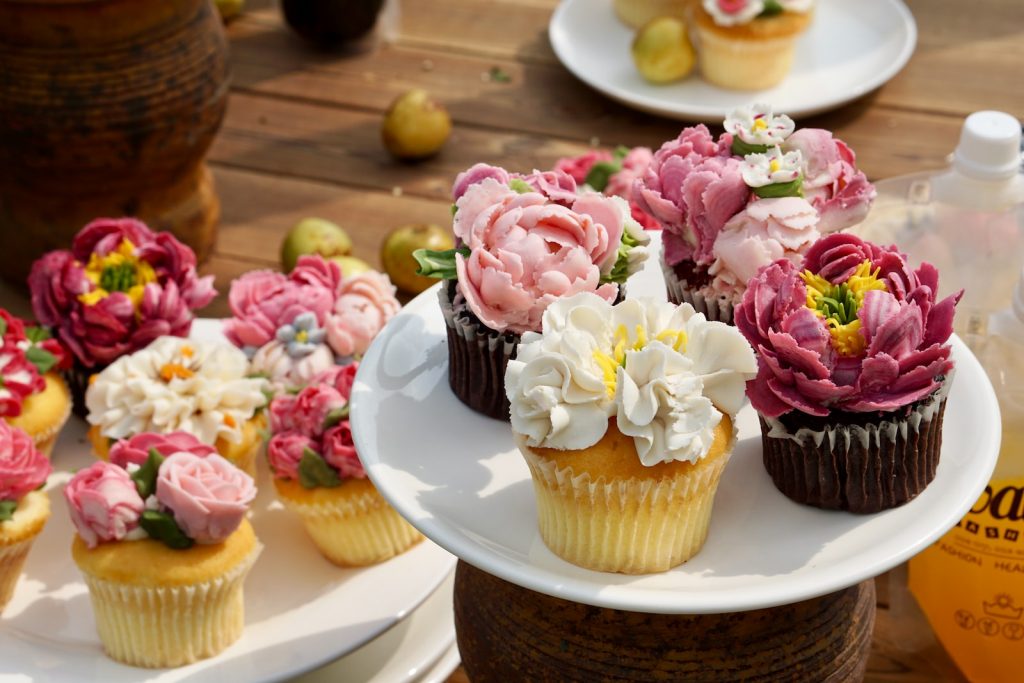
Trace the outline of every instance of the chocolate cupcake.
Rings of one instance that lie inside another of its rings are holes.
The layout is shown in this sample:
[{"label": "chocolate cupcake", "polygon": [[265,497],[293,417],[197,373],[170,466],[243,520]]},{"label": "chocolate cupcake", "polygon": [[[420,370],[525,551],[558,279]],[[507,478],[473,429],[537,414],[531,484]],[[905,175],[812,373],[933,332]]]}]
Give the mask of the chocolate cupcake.
[{"label": "chocolate cupcake", "polygon": [[552,302],[582,292],[591,292],[611,303],[619,298],[622,284],[645,261],[649,237],[631,215],[629,204],[624,199],[578,189],[571,175],[558,171],[520,175],[480,163],[458,176],[453,192],[455,200],[453,227],[458,248],[445,252],[419,251],[420,274],[445,279],[439,297],[447,328],[449,356],[449,381],[455,395],[471,409],[497,419],[509,420],[509,406],[504,390],[505,369],[523,333],[540,331],[543,313]]},{"label": "chocolate cupcake", "polygon": [[850,235],[830,235],[813,244],[799,268],[785,258],[765,267],[749,283],[742,302],[736,309],[736,325],[759,353],[759,373],[746,390],[761,419],[764,464],[778,490],[797,502],[821,508],[870,513],[902,505],[917,496],[934,478],[940,456],[942,419],[953,370],[948,339],[952,332],[954,309],[961,293],[937,301],[938,272],[927,263],[913,271],[895,247],[882,248]]},{"label": "chocolate cupcake", "polygon": [[758,104],[734,110],[724,121],[726,132],[716,140],[704,125],[684,129],[676,139],[664,143],[634,187],[632,197],[640,210],[655,217],[664,229],[662,265],[669,298],[673,303],[688,303],[712,320],[732,323],[735,305],[742,299],[746,284],[759,268],[783,257],[796,262],[821,235],[847,228],[863,220],[876,191],[856,167],[852,150],[821,128],[796,130],[793,121],[785,115],[773,115],[770,106]]}]

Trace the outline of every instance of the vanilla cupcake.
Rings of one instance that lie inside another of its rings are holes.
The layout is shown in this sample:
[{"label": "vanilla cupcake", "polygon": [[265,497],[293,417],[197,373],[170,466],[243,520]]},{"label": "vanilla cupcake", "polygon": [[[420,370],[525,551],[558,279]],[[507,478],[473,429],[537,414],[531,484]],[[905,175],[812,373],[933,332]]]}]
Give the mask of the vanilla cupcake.
[{"label": "vanilla cupcake", "polygon": [[698,40],[701,69],[706,80],[721,87],[738,90],[760,90],[776,86],[790,71],[793,61],[796,40],[809,26],[812,18],[813,0],[703,0],[692,5],[692,20]]},{"label": "vanilla cupcake", "polygon": [[271,402],[270,415],[273,434],[268,444],[267,452],[279,500],[300,516],[309,535],[323,556],[339,566],[360,566],[379,563],[406,551],[422,540],[422,536],[387,503],[367,477],[353,443],[348,417],[348,403],[357,364],[330,369],[317,377],[297,395],[280,395]]},{"label": "vanilla cupcake", "polygon": [[263,377],[249,377],[246,355],[234,346],[172,337],[161,337],[144,349],[120,358],[94,377],[86,394],[87,420],[92,426],[88,434],[98,456],[108,459],[110,442],[146,432],[165,433],[183,431],[216,448],[223,457],[254,477],[257,456],[263,444],[267,382]]},{"label": "vanilla cupcake", "polygon": [[99,636],[107,656],[128,665],[151,668],[182,666],[217,654],[240,637],[244,624],[243,582],[262,548],[245,516],[256,491],[251,478],[216,454],[203,457],[180,451],[165,458],[154,449],[141,467],[131,463],[128,470],[102,460],[76,473],[63,491],[76,532],[71,552],[89,590]]},{"label": "vanilla cupcake", "polygon": [[563,559],[588,569],[635,574],[664,571],[693,557],[705,542],[715,492],[735,441],[734,417],[743,403],[744,382],[757,372],[753,351],[735,329],[695,313],[691,306],[631,299],[614,306],[590,294],[581,294],[552,304],[545,313],[542,333],[525,334],[516,359],[509,363],[506,384],[516,442],[530,467],[536,495],[540,533],[547,546]]},{"label": "vanilla cupcake", "polygon": [[28,554],[35,539],[42,530],[50,515],[49,496],[40,490],[52,470],[49,460],[34,446],[31,438],[21,430],[0,421],[0,613],[10,600]]}]

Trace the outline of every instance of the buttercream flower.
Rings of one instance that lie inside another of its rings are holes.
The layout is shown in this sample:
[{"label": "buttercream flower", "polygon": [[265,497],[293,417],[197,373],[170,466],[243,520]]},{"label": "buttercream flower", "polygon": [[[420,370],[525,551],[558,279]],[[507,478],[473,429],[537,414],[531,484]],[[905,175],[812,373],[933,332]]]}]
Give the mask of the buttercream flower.
[{"label": "buttercream flower", "polygon": [[312,449],[315,453],[319,448],[317,443],[309,437],[296,431],[287,431],[280,433],[274,434],[268,442],[267,451],[268,461],[276,477],[283,479],[299,480],[299,465],[307,449]]},{"label": "buttercream flower", "polygon": [[703,0],[703,7],[718,25],[729,26],[747,23],[752,20],[764,11],[765,5],[764,0]]},{"label": "buttercream flower", "polygon": [[803,160],[799,150],[783,153],[780,147],[774,145],[765,153],[752,153],[745,156],[742,169],[742,176],[745,183],[752,188],[762,188],[769,185],[793,183],[801,178]]},{"label": "buttercream flower", "polygon": [[0,419],[0,501],[18,501],[28,493],[37,489],[44,484],[52,469],[49,459],[35,447],[33,439],[20,429],[9,425]]},{"label": "buttercream flower", "polygon": [[781,7],[786,11],[793,12],[799,12],[801,13],[810,11],[814,4],[814,0],[776,0]]},{"label": "buttercream flower", "polygon": [[349,421],[346,420],[326,431],[323,436],[322,449],[322,454],[326,462],[337,471],[342,478],[366,478],[366,473],[359,459],[353,440]]},{"label": "buttercream flower", "polygon": [[864,219],[876,194],[874,187],[855,165],[855,154],[845,143],[833,137],[829,131],[818,129],[801,129],[792,134],[781,147],[785,151],[800,151],[804,162],[802,189],[804,196],[820,213],[819,230],[823,233],[838,231],[855,225]]},{"label": "buttercream flower", "polygon": [[[758,103],[748,107],[739,107],[731,111],[724,121],[724,127],[727,132],[732,134],[734,141],[738,140],[750,146],[772,147],[780,145],[795,131],[795,124],[791,118],[785,115],[773,115],[771,106],[763,103]],[[753,151],[748,149],[741,152]]]},{"label": "buttercream flower", "polygon": [[396,289],[385,275],[375,272],[366,272],[343,280],[338,288],[332,312],[328,317],[326,324],[327,340],[336,355],[342,357],[360,356],[366,352],[374,338],[400,309],[401,305],[395,297]]},{"label": "buttercream flower", "polygon": [[23,401],[32,394],[41,391],[45,388],[45,382],[35,366],[29,362],[22,351],[15,346],[4,343],[0,348],[0,416],[17,416],[21,414]]},{"label": "buttercream flower", "polygon": [[469,187],[490,177],[503,185],[508,185],[511,180],[511,175],[503,168],[494,166],[484,163],[478,163],[457,175],[452,190],[452,200],[456,201],[463,196]]},{"label": "buttercream flower", "polygon": [[347,404],[346,399],[332,386],[322,383],[316,383],[306,387],[297,395],[292,407],[291,423],[296,430],[312,438],[317,437],[323,433],[328,417],[332,412],[344,408]]},{"label": "buttercream flower", "polygon": [[194,309],[207,305],[215,294],[211,277],[197,276],[195,254],[168,233],[153,233],[145,224],[133,219],[97,219],[81,230],[72,242],[72,250],[49,252],[34,263],[29,278],[33,308],[41,323],[54,328],[58,339],[72,351],[79,362],[88,367],[107,364],[119,356],[142,347],[160,335],[188,335]]},{"label": "buttercream flower", "polygon": [[[763,268],[749,284],[741,305],[737,307],[736,326],[761,354],[758,376],[747,388],[754,409],[771,418],[796,410],[815,416],[826,416],[834,409],[852,412],[891,411],[933,394],[952,367],[946,342],[952,331],[953,312],[960,293],[937,302],[937,273],[927,263],[912,272],[896,249],[878,247],[853,236],[836,234],[821,238],[809,251],[800,268],[786,259]],[[889,275],[881,275],[884,262]]]},{"label": "buttercream flower", "polygon": [[276,339],[284,344],[289,355],[293,358],[299,358],[307,356],[317,350],[323,343],[326,337],[326,331],[317,325],[316,315],[311,312],[305,312],[295,317],[291,324],[286,324],[279,327],[276,333]]},{"label": "buttercream flower", "polygon": [[317,380],[334,386],[339,393],[347,400],[350,398],[352,389],[359,365],[358,361],[342,366],[336,366],[320,375]]},{"label": "buttercream flower", "polygon": [[176,523],[186,535],[198,544],[213,544],[222,542],[237,529],[257,491],[252,478],[219,455],[200,457],[189,453],[179,452],[168,456],[161,465],[157,476],[156,495],[159,502],[172,513]]},{"label": "buttercream flower", "polygon": [[592,150],[576,157],[567,157],[561,158],[554,164],[554,170],[567,174],[573,178],[577,185],[584,185],[587,177],[594,165],[600,162],[613,162],[613,154],[606,150]]},{"label": "buttercream flower", "polygon": [[294,410],[294,406],[297,396],[296,394],[281,393],[275,396],[271,402],[268,409],[271,431],[275,433],[297,429],[292,418]]},{"label": "buttercream flower", "polygon": [[[289,325],[300,315],[307,312],[315,314],[317,324],[324,324],[334,302],[334,292],[321,283],[300,282],[274,271],[250,271],[232,282],[228,302],[234,317],[224,322],[224,335],[238,347],[257,349],[274,340],[278,329],[284,325]],[[297,278],[305,277],[301,271]]]},{"label": "buttercream flower", "polygon": [[145,505],[133,481],[126,470],[109,462],[99,461],[89,467],[78,471],[65,486],[64,494],[72,521],[79,535],[89,548],[95,548],[100,542],[121,541],[137,530]]},{"label": "buttercream flower", "polygon": [[109,453],[109,461],[114,464],[126,469],[129,464],[143,465],[149,457],[151,450],[155,450],[161,455],[165,457],[177,452],[186,452],[201,457],[206,457],[217,452],[215,448],[198,440],[195,436],[187,432],[177,431],[164,434],[149,432],[138,434],[126,439],[119,440],[111,446]]}]

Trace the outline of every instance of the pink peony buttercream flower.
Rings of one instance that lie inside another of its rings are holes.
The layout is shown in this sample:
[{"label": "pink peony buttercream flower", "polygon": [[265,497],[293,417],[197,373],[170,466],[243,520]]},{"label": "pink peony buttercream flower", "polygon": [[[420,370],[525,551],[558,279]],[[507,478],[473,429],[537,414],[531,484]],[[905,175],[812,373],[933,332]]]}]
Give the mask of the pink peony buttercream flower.
[{"label": "pink peony buttercream flower", "polygon": [[326,431],[323,437],[322,454],[326,462],[337,471],[342,478],[366,478],[366,473],[358,457],[352,436],[350,422],[346,420]]},{"label": "pink peony buttercream flower", "polygon": [[[235,346],[260,348],[274,339],[278,329],[293,322],[301,313],[310,312],[314,313],[319,324],[323,325],[334,304],[335,291],[323,283],[323,271],[306,261],[305,267],[297,266],[296,271],[302,270],[292,277],[273,271],[251,271],[242,275],[232,283],[229,295],[229,305],[234,317],[224,322],[224,334]],[[321,257],[312,257],[312,262],[323,261]]]},{"label": "pink peony buttercream flower", "polygon": [[0,420],[0,501],[18,501],[28,493],[37,489],[44,484],[52,469],[49,459],[35,447],[33,439],[20,429]]},{"label": "pink peony buttercream flower", "polygon": [[200,457],[191,453],[179,452],[168,456],[161,466],[157,476],[156,496],[161,505],[168,509],[183,532],[198,544],[213,544],[223,542],[237,529],[257,491],[252,478],[218,454]]},{"label": "pink peony buttercream flower", "polygon": [[452,196],[454,202],[463,196],[470,186],[477,184],[488,178],[493,179],[503,185],[508,185],[512,176],[503,168],[494,166],[484,163],[478,163],[457,175],[453,185]]},{"label": "pink peony buttercream flower", "polygon": [[191,433],[179,431],[163,434],[146,432],[118,441],[111,446],[109,454],[109,462],[124,468],[131,464],[143,465],[147,460],[151,449],[155,449],[159,454],[165,457],[177,452],[186,452],[201,457],[206,457],[217,452],[215,448],[200,441]]},{"label": "pink peony buttercream flower", "polygon": [[962,292],[936,302],[937,274],[927,263],[912,271],[896,249],[879,247],[844,233],[824,236],[809,249],[801,267],[782,259],[762,268],[748,284],[742,303],[736,308],[736,326],[759,352],[759,375],[748,384],[748,394],[755,409],[771,418],[796,410],[815,416],[827,416],[832,409],[854,412],[892,411],[932,394],[952,368],[947,341],[952,331],[954,308]]},{"label": "pink peony buttercream flower", "polygon": [[95,548],[100,542],[119,541],[138,528],[140,519],[145,507],[144,503],[127,471],[111,463],[99,461],[89,467],[79,471],[73,476],[64,489],[64,495],[72,521],[79,535],[89,548]]},{"label": "pink peony buttercream flower", "polygon": [[188,335],[194,310],[206,305],[215,295],[212,276],[198,277],[194,253],[168,233],[154,233],[144,224],[134,219],[98,219],[83,228],[73,240],[71,251],[50,251],[33,264],[29,278],[34,313],[41,323],[54,328],[57,338],[68,347],[80,363],[89,368],[108,364],[118,357],[143,347],[160,335]]},{"label": "pink peony buttercream flower", "polygon": [[366,272],[344,280],[338,288],[332,314],[326,319],[327,341],[338,356],[360,356],[366,352],[375,337],[402,306],[395,297],[396,289],[385,275],[375,272]]},{"label": "pink peony buttercream flower", "polygon": [[319,444],[312,439],[296,431],[286,431],[272,435],[268,443],[267,450],[268,461],[274,474],[277,478],[299,480],[299,465],[307,448],[319,452]]}]

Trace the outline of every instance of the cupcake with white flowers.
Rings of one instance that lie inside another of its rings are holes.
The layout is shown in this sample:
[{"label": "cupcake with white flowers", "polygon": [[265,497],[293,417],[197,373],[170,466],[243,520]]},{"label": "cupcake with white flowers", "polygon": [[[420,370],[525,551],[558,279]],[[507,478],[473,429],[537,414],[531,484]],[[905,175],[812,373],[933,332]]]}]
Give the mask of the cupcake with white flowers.
[{"label": "cupcake with white flowers", "polygon": [[586,293],[553,303],[544,314],[543,333],[526,333],[505,375],[515,440],[531,471],[536,495],[540,533],[546,545],[563,559],[588,569],[634,574],[664,571],[693,557],[705,542],[715,493],[735,441],[734,417],[743,404],[745,383],[757,373],[754,352],[736,329],[707,319],[685,303],[679,306],[647,299],[630,299],[614,305]]},{"label": "cupcake with white flowers", "polygon": [[111,442],[147,432],[166,433],[182,431],[213,447],[225,458],[254,477],[256,457],[262,446],[266,420],[263,408],[267,405],[269,387],[266,378],[250,376],[247,358],[243,352],[228,344],[171,337],[161,337],[142,350],[120,358],[94,377],[86,393],[90,440],[97,455],[107,460]]},{"label": "cupcake with white flowers", "polygon": [[710,319],[732,323],[734,306],[741,300],[747,283],[761,267],[783,258],[797,263],[820,236],[856,225],[864,219],[876,194],[874,188],[856,165],[853,150],[824,129],[798,129],[788,116],[774,114],[767,104],[735,109],[724,121],[725,133],[716,140],[704,125],[689,127],[658,150],[643,177],[636,182],[633,197],[640,207],[658,220],[663,228],[663,271],[670,301],[689,303]]}]

